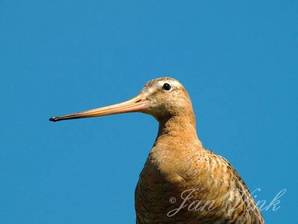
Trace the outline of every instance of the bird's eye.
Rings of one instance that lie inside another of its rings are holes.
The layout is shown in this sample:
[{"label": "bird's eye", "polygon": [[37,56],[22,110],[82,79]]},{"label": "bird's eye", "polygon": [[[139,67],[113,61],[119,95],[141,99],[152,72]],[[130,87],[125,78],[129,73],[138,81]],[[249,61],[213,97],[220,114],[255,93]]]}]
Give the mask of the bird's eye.
[{"label": "bird's eye", "polygon": [[169,91],[171,89],[171,85],[168,83],[164,83],[162,88],[165,90]]}]

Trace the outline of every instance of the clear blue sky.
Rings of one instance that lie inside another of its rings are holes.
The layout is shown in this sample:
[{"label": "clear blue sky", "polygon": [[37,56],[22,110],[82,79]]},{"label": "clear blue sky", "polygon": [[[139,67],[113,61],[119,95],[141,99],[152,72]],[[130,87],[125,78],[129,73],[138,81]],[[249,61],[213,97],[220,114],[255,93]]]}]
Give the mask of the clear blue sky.
[{"label": "clear blue sky", "polygon": [[1,105],[0,154],[0,223],[7,224],[27,223],[34,224],[53,223],[58,224],[73,223],[134,223],[134,189],[140,172],[157,132],[157,124],[153,118],[142,114],[132,114],[85,120],[79,120],[57,123],[48,122],[49,116],[82,110],[117,102],[127,99],[137,94],[147,80],[160,76],[173,76],[183,83],[191,95],[198,119],[199,136],[206,147],[228,158],[241,174],[251,189],[261,188],[258,198],[270,201],[280,190],[287,188],[287,193],[281,198],[280,209],[275,212],[271,210],[264,213],[267,223],[275,224],[286,223],[297,223],[298,195],[297,161],[298,151],[298,65],[298,2],[294,0],[238,1],[159,1],[155,0],[133,1],[89,0],[85,1],[55,0],[30,0],[24,1],[0,0],[0,95]]}]

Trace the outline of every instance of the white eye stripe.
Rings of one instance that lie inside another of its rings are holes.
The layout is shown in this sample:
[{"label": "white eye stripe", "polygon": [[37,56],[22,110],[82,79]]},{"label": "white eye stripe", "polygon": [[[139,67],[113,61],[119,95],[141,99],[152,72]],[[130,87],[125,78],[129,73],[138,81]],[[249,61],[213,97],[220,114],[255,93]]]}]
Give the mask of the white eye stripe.
[{"label": "white eye stripe", "polygon": [[[144,88],[143,91],[147,96],[147,94],[149,95],[154,94],[152,93],[162,90],[171,92],[173,89],[178,89],[183,88],[182,84],[180,84],[180,82],[174,79],[168,78],[161,78],[153,80],[152,80],[147,83]],[[164,90],[163,87],[165,83],[167,83],[172,87],[168,90]]]},{"label": "white eye stripe", "polygon": [[174,80],[161,80],[160,82],[159,80],[157,84],[159,88],[162,88],[165,83],[167,83],[171,85],[173,87],[181,87],[181,85],[178,81]]}]

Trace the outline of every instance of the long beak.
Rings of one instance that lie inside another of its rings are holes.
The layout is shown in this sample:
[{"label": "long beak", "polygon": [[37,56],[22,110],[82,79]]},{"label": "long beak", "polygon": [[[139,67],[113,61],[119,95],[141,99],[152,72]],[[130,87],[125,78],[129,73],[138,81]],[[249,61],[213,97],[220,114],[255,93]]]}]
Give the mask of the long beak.
[{"label": "long beak", "polygon": [[63,120],[74,119],[84,118],[95,117],[104,116],[108,115],[124,113],[133,112],[144,112],[144,111],[148,106],[148,102],[141,94],[129,100],[121,103],[108,106],[80,112],[65,115],[61,116],[55,116],[50,118],[49,120],[54,122]]}]

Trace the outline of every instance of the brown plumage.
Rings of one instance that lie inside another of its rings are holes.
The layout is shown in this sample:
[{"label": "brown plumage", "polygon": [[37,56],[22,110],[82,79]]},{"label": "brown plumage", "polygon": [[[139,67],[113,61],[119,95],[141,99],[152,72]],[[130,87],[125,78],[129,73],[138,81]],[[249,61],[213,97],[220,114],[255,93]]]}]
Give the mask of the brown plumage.
[{"label": "brown plumage", "polygon": [[147,83],[141,93],[133,99],[120,104],[63,116],[50,118],[54,121],[88,117],[93,117],[119,113],[139,111],[153,116],[159,121],[159,132],[152,149],[148,157],[140,176],[135,193],[136,220],[138,224],[164,224],[169,223],[176,224],[180,223],[195,224],[260,224],[265,223],[247,187],[238,174],[224,158],[213,153],[203,147],[196,133],[195,117],[189,95],[182,85],[176,79],[165,77],[153,80]]}]

